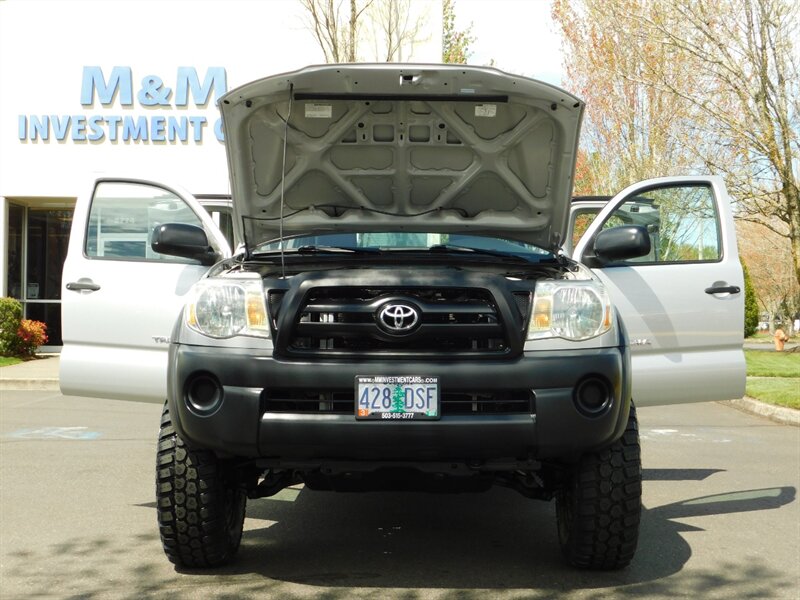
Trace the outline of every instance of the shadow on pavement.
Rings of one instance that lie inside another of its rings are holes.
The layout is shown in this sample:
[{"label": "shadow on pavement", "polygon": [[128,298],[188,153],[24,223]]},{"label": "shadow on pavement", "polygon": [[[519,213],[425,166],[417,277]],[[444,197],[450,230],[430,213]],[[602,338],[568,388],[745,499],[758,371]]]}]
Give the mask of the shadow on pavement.
[{"label": "shadow on pavement", "polygon": [[[633,597],[642,595],[776,598],[790,592],[796,581],[762,561],[730,562],[713,570],[694,569],[679,578],[668,578],[681,570],[693,553],[681,533],[700,530],[676,519],[775,509],[795,501],[795,487],[778,487],[707,496],[643,510],[639,549],[631,567],[617,572],[584,572],[565,567],[558,552],[553,503],[534,502],[503,488],[478,495],[372,494],[338,494],[292,489],[287,497],[250,502],[242,547],[235,564],[209,571],[168,569],[155,532],[151,535],[82,539],[52,546],[41,552],[11,552],[4,568],[7,577],[24,578],[30,599],[52,593],[60,581],[72,581],[59,597],[70,597],[66,589],[75,589],[74,598],[110,597],[107,564],[124,563],[126,583],[132,578],[136,586],[117,588],[124,597],[165,596],[172,590],[174,597],[206,596],[236,598],[267,595],[284,598],[314,597],[328,600],[387,595],[389,588],[400,588],[397,597],[412,600],[426,596],[420,589],[439,589],[438,598],[486,598],[488,590],[525,591],[525,598],[543,598],[582,589],[581,598],[609,597]],[[720,470],[712,469],[646,470],[648,480],[701,480]]]},{"label": "shadow on pavement", "polygon": [[[278,522],[262,529],[248,532],[240,561],[225,570],[235,573],[256,572],[272,579],[319,586],[358,586],[404,588],[528,589],[553,591],[655,582],[679,571],[691,556],[691,548],[680,533],[698,529],[673,520],[680,518],[774,509],[794,501],[797,492],[792,486],[710,496],[643,510],[639,549],[630,568],[617,572],[596,573],[572,570],[562,562],[558,548],[553,504],[533,502],[509,490],[497,489],[480,496],[445,497],[417,494],[334,495],[303,490],[294,503],[271,501],[253,504],[248,517]],[[759,577],[760,593],[769,597],[769,581],[777,574],[765,565],[742,566],[712,577],[716,591],[723,584],[741,592],[742,572]],[[705,588],[699,581],[691,591],[701,595]]]},{"label": "shadow on pavement", "polygon": [[714,474],[725,471],[722,469],[648,469],[646,468],[642,470],[642,476],[644,481],[702,481]]}]

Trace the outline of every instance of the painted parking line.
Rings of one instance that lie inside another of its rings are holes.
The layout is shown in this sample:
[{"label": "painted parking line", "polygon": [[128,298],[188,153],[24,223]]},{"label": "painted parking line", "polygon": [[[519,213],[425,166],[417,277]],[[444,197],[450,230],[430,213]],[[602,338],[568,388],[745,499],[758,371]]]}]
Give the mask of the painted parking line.
[{"label": "painted parking line", "polygon": [[661,441],[666,442],[678,440],[696,442],[727,443],[733,442],[729,437],[720,434],[714,429],[709,430],[704,428],[696,429],[697,433],[689,432],[683,432],[676,429],[654,429],[642,428],[640,431],[640,439],[646,441]]},{"label": "painted parking line", "polygon": [[10,437],[21,439],[60,439],[84,441],[88,441],[97,439],[101,437],[102,433],[96,431],[92,431],[87,427],[42,427],[44,428],[26,429],[21,429],[11,433]]}]

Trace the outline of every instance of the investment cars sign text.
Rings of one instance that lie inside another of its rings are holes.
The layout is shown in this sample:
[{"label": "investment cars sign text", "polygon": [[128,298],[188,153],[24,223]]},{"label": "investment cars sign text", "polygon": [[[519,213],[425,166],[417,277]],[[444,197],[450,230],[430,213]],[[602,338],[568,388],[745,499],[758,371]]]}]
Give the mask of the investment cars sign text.
[{"label": "investment cars sign text", "polygon": [[[18,139],[23,142],[51,141],[66,142],[172,144],[202,143],[205,137],[212,135],[219,142],[223,141],[221,118],[199,114],[186,114],[188,108],[205,109],[213,92],[214,104],[227,90],[226,70],[222,67],[208,67],[201,82],[196,67],[178,67],[173,86],[160,76],[149,74],[135,80],[130,66],[114,66],[107,79],[100,66],[84,66],[81,80],[80,103],[84,111],[95,109],[98,113],[18,115]],[[130,113],[137,108],[147,114]],[[112,109],[121,109],[121,113],[115,113]]]}]

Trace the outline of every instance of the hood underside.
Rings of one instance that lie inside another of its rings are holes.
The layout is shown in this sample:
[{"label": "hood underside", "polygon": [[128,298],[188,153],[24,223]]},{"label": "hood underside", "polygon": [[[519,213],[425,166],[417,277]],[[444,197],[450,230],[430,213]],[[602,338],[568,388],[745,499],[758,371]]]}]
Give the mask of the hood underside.
[{"label": "hood underside", "polygon": [[449,65],[384,65],[330,65],[313,67],[256,81],[227,93],[220,101],[233,194],[235,226],[249,248],[281,236],[310,235],[347,231],[415,231],[485,235],[514,239],[554,250],[562,244],[567,223],[583,102],[554,86],[492,69]]}]

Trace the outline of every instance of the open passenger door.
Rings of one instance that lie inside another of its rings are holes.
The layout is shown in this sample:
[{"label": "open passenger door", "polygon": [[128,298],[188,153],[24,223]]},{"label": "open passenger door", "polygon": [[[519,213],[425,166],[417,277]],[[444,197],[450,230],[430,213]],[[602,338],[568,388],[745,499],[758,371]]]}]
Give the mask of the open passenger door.
[{"label": "open passenger door", "polygon": [[178,188],[143,180],[102,178],[95,181],[90,193],[78,200],[73,220],[67,257],[63,269],[62,300],[63,346],[60,364],[60,386],[63,394],[162,402],[166,398],[167,366],[170,335],[190,288],[209,270],[200,260],[166,255],[150,247],[154,230],[164,223],[181,223],[201,227],[206,234],[210,256],[230,257],[229,245],[210,217],[193,196]]},{"label": "open passenger door", "polygon": [[[729,196],[721,179],[716,176],[654,178],[630,186],[611,199],[599,213],[575,247],[574,258],[590,266],[605,285],[626,327],[631,349],[633,380],[633,400],[639,406],[732,399],[744,396],[745,366],[743,351],[744,287]],[[611,228],[632,225],[646,228],[652,241],[649,255],[625,261],[609,260],[596,252],[595,243],[600,232]]]}]

